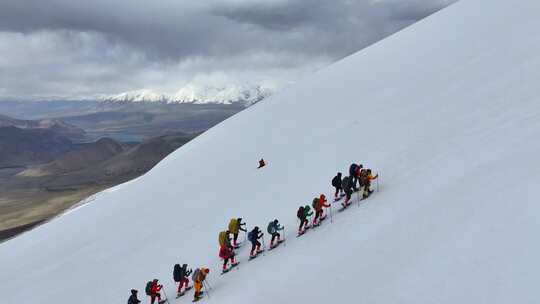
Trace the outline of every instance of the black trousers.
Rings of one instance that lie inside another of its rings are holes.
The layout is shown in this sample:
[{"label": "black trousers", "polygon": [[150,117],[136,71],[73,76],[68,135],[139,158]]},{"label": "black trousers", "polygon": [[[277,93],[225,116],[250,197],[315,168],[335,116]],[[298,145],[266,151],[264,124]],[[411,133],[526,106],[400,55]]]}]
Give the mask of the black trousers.
[{"label": "black trousers", "polygon": [[337,197],[343,190],[341,186],[334,186],[335,188],[335,197]]},{"label": "black trousers", "polygon": [[261,244],[258,240],[250,243],[252,243],[251,253],[252,252],[254,252],[256,248],[260,248]]},{"label": "black trousers", "polygon": [[308,221],[306,217],[300,219],[301,223],[300,221],[299,231],[303,229],[302,228],[305,224],[307,227]]}]

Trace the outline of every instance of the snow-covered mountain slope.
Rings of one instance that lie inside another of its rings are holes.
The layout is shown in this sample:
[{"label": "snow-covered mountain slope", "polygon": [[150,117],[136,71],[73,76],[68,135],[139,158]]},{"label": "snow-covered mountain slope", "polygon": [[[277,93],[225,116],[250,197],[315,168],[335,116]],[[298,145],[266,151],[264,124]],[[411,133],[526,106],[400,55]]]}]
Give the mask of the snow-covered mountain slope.
[{"label": "snow-covered mountain slope", "polygon": [[[539,1],[464,0],[366,49],[343,60],[223,122],[169,156],[144,177],[102,193],[94,201],[0,246],[0,291],[3,303],[123,303],[134,286],[143,298],[145,282],[155,277],[165,282],[167,295],[173,296],[172,267],[175,262],[211,266],[212,292],[203,303],[538,303],[540,299],[538,288],[540,208],[536,195],[540,181],[540,39],[535,30],[540,27]],[[334,221],[295,239],[296,208],[321,192],[330,193],[329,181],[337,170],[345,171],[351,160],[360,161],[382,173],[380,191],[358,206],[334,215]],[[249,263],[246,248],[239,252],[240,268],[226,275],[218,276],[217,233],[224,229],[230,217],[243,216],[250,228],[278,217],[286,226],[287,244]],[[262,171],[255,169],[260,156],[270,161]],[[190,303],[191,295],[170,303]]]},{"label": "snow-covered mountain slope", "polygon": [[191,83],[183,87],[174,94],[159,93],[146,89],[121,93],[116,95],[103,97],[102,100],[110,102],[151,102],[174,103],[186,103],[203,104],[208,103],[227,104],[240,103],[246,105],[251,105],[271,95],[272,89],[258,85],[244,85],[210,86],[207,85],[203,86]]},{"label": "snow-covered mountain slope", "polygon": [[165,94],[155,92],[151,90],[145,89],[130,91],[110,96],[106,96],[102,98],[103,101],[116,102],[168,102],[169,96]]}]

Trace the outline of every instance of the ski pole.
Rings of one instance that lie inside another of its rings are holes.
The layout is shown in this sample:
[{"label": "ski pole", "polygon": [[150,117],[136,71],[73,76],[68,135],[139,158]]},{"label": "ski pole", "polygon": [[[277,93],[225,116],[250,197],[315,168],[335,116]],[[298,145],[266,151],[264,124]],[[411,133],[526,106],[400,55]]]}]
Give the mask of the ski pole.
[{"label": "ski pole", "polygon": [[360,206],[360,187],[359,190],[357,192],[357,204],[359,208]]},{"label": "ski pole", "polygon": [[379,183],[380,175],[378,172],[377,176],[378,174],[376,181],[376,189],[378,193],[379,191]]},{"label": "ski pole", "polygon": [[330,215],[331,223],[333,223],[333,211],[332,213],[333,208],[333,204],[331,202],[330,205]]}]

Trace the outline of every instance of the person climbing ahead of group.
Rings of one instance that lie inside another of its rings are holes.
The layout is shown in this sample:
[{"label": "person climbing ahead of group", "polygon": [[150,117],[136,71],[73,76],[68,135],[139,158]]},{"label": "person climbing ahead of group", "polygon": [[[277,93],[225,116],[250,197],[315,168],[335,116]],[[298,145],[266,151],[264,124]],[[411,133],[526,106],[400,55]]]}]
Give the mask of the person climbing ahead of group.
[{"label": "person climbing ahead of group", "polygon": [[202,291],[203,283],[205,280],[210,271],[208,268],[202,267],[196,269],[193,274],[192,279],[194,283],[194,286],[195,290],[193,302],[194,302],[198,301],[201,297],[202,295]]},{"label": "person climbing ahead of group", "polygon": [[378,178],[378,174],[375,176],[372,175],[372,173],[371,169],[365,169],[367,170],[362,170],[360,177],[360,186],[365,188],[364,189],[363,194],[363,199],[367,198],[373,191],[370,189],[371,181],[376,179]]},{"label": "person climbing ahead of group", "polygon": [[342,184],[342,173],[340,172],[338,172],[336,176],[332,179],[331,183],[334,188],[335,188],[335,192],[334,199],[337,200],[338,200],[339,196],[343,191]]},{"label": "person climbing ahead of group", "polygon": [[314,214],[313,213],[309,205],[305,205],[307,206],[300,206],[297,212],[297,217],[299,218],[300,222],[298,233],[299,235],[304,234],[305,230],[309,228],[308,223],[308,217],[309,217]]},{"label": "person climbing ahead of group", "polygon": [[260,231],[258,226],[255,226],[253,230],[251,230],[248,234],[248,240],[251,242],[252,246],[250,253],[250,258],[253,258],[263,251],[263,250],[260,249],[261,244],[258,240],[263,237],[263,233]]},{"label": "person climbing ahead of group", "polygon": [[259,169],[265,166],[266,165],[266,161],[265,163],[264,159],[261,158],[259,161],[259,165],[257,169]]},{"label": "person climbing ahead of group", "polygon": [[352,186],[352,177],[348,176],[346,177],[344,177],[342,181],[342,188],[346,195],[345,201],[341,203],[343,207],[344,208],[345,208],[350,205],[350,202],[353,191]]},{"label": "person climbing ahead of group", "polygon": [[137,297],[137,295],[138,291],[134,289],[131,289],[131,294],[129,298],[128,299],[127,304],[139,304],[141,302]]},{"label": "person climbing ahead of group", "polygon": [[247,229],[243,228],[246,224],[242,222],[242,218],[234,218],[230,220],[228,227],[229,232],[234,235],[233,236],[233,247],[237,247],[238,246],[237,241],[239,233],[239,231],[247,232]]},{"label": "person climbing ahead of group", "polygon": [[349,177],[351,177],[352,178],[350,182],[353,190],[355,192],[359,190],[356,185],[357,185],[358,179],[359,181],[360,172],[363,167],[361,164],[359,165],[355,163],[354,163],[350,165],[349,170]]},{"label": "person climbing ahead of group", "polygon": [[312,224],[313,226],[317,226],[321,223],[319,222],[325,219],[325,216],[323,216],[324,212],[323,208],[327,208],[331,206],[330,205],[325,203],[328,203],[324,194],[320,194],[319,198],[314,198],[313,202],[313,206],[315,210],[315,217]]},{"label": "person climbing ahead of group", "polygon": [[277,238],[277,242],[276,245],[282,242],[281,237],[279,231],[284,230],[284,227],[280,225],[277,219],[275,219],[268,224],[267,231],[271,236],[271,240],[270,247],[271,249],[275,247],[274,242]]},{"label": "person climbing ahead of group", "polygon": [[[177,297],[181,296],[185,293],[184,292],[190,289],[192,288],[188,286],[189,285],[189,281],[188,277],[191,275],[192,271],[191,269],[187,269],[187,264],[183,264],[181,267],[180,264],[176,264],[174,267],[173,273],[173,277],[174,281],[178,284],[177,295]],[[182,291],[182,287],[184,287],[185,285],[185,290],[183,293]]]},{"label": "person climbing ahead of group", "polygon": [[[223,261],[222,272],[224,273],[229,271],[230,269],[238,264],[235,260],[235,255],[236,255],[232,247],[225,246],[221,246],[219,252],[219,257],[224,260]],[[229,260],[231,263],[231,267],[229,268],[227,267]]]},{"label": "person climbing ahead of group", "polygon": [[153,281],[147,283],[146,290],[145,290],[147,294],[151,299],[150,303],[153,304],[157,298],[159,304],[166,302],[166,300],[161,301],[161,294],[158,292],[162,289],[163,285],[159,284],[158,283],[158,279],[154,279]]}]

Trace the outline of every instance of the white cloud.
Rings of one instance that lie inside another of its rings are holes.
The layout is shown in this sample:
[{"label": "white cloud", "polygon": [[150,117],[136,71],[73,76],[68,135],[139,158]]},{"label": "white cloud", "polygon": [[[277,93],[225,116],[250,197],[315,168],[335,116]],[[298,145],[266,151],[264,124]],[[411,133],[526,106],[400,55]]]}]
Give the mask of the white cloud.
[{"label": "white cloud", "polygon": [[95,0],[91,5],[79,0],[23,0],[0,2],[0,97],[35,98],[60,97],[72,98],[89,97],[145,88],[172,94],[185,84],[194,82],[209,85],[216,83],[242,84],[247,82],[264,83],[278,87],[309,71],[316,69],[366,46],[453,1],[387,0],[374,1],[368,0],[304,1],[300,0],[230,1],[195,1]]}]

